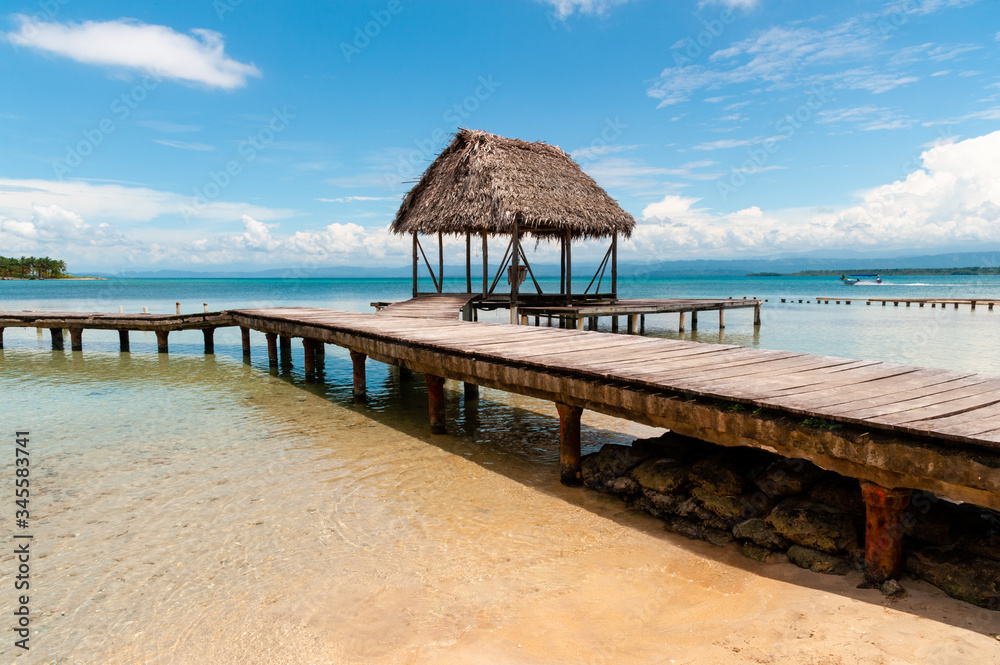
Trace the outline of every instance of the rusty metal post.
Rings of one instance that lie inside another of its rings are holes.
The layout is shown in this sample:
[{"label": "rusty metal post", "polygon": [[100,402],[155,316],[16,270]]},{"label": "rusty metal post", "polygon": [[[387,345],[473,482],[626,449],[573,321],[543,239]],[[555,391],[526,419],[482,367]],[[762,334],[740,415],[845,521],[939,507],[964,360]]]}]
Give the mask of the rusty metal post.
[{"label": "rusty metal post", "polygon": [[118,330],[120,346],[120,352],[125,353],[130,353],[130,347],[129,330]]},{"label": "rusty metal post", "polygon": [[363,403],[367,402],[366,371],[365,363],[368,355],[351,350],[350,355],[353,365],[353,398],[355,402]]},{"label": "rusty metal post", "polygon": [[69,329],[71,344],[71,351],[82,351],[82,333],[84,331],[80,328],[71,328]]},{"label": "rusty metal post", "polygon": [[241,334],[243,356],[244,362],[249,362],[251,355],[250,336],[250,332],[249,328],[240,326]]},{"label": "rusty metal post", "polygon": [[910,489],[886,488],[873,483],[862,481],[861,488],[866,510],[865,559],[865,582],[872,585],[880,585],[888,579],[898,579],[902,571],[903,512],[909,503],[912,492]]},{"label": "rusty metal post", "polygon": [[434,434],[446,434],[445,419],[444,396],[443,392],[444,378],[429,374],[425,374],[425,378],[428,394],[428,401],[431,432]]},{"label": "rusty metal post", "polygon": [[53,350],[64,350],[63,329],[59,328],[50,328],[50,332],[52,347]]},{"label": "rusty metal post", "polygon": [[214,336],[215,328],[203,328],[204,350],[205,355],[214,355]]},{"label": "rusty metal post", "polygon": [[315,375],[316,371],[316,357],[314,340],[307,338],[303,338],[302,342],[304,351],[304,370],[306,378],[309,379]]},{"label": "rusty metal post", "polygon": [[555,402],[560,419],[560,456],[561,478],[562,484],[570,486],[578,485],[582,482],[581,475],[581,422],[582,408]]},{"label": "rusty metal post", "polygon": [[163,331],[155,331],[155,333],[157,340],[158,353],[164,354],[168,354],[168,339],[169,331],[165,330]]},{"label": "rusty metal post", "polygon": [[269,367],[273,368],[278,366],[278,358],[277,337],[277,333],[265,333],[268,355]]}]

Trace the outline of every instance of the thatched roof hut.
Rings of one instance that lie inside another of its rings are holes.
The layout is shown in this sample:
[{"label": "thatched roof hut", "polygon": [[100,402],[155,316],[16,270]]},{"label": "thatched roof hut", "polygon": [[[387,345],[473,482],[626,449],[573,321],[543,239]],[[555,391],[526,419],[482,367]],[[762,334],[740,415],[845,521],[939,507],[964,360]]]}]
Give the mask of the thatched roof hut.
[{"label": "thatched roof hut", "polygon": [[540,236],[587,238],[629,237],[635,224],[634,218],[622,208],[561,149],[547,144],[507,138],[478,130],[460,129],[452,142],[436,159],[404,199],[391,226],[394,233],[512,235],[517,220],[518,232]]}]

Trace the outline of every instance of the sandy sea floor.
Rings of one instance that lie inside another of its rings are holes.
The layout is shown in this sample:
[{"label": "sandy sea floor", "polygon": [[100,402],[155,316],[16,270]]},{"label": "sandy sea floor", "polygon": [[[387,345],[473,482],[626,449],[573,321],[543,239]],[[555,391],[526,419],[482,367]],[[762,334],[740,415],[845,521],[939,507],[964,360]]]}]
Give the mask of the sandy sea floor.
[{"label": "sandy sea floor", "polygon": [[[215,359],[186,351],[183,343],[168,357],[151,354],[137,338],[131,357],[109,352],[58,353],[17,343],[0,352],[0,418],[6,430],[31,429],[33,489],[32,650],[14,649],[10,632],[0,646],[0,661],[19,663],[240,663],[892,663],[981,665],[1000,661],[1000,615],[954,600],[921,581],[904,581],[908,596],[890,601],[875,591],[857,590],[860,576],[829,577],[784,564],[762,564],[742,557],[735,547],[719,548],[666,532],[659,521],[628,509],[616,498],[557,483],[557,420],[552,405],[485,389],[478,404],[463,403],[460,384],[447,383],[449,435],[431,436],[426,426],[426,398],[419,374],[409,382],[371,362],[371,405],[349,404],[349,359],[330,348],[325,383],[315,386],[242,364],[222,348]],[[631,423],[586,413],[584,438],[590,449],[656,432]],[[8,577],[14,558],[5,547],[0,569]],[[9,459],[3,468],[5,486],[13,474]]]}]

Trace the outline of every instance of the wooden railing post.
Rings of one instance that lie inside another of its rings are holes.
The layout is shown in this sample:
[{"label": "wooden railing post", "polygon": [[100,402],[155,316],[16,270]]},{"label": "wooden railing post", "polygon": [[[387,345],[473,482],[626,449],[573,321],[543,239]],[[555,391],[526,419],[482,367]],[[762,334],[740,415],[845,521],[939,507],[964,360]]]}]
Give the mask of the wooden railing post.
[{"label": "wooden railing post", "polygon": [[572,486],[581,484],[581,422],[582,408],[555,402],[560,419],[560,477],[562,484]]},{"label": "wooden railing post", "polygon": [[890,579],[898,579],[902,570],[903,512],[909,504],[912,490],[906,489],[889,489],[873,483],[862,481],[861,488],[866,510],[865,559],[865,583],[872,585],[880,585]]}]

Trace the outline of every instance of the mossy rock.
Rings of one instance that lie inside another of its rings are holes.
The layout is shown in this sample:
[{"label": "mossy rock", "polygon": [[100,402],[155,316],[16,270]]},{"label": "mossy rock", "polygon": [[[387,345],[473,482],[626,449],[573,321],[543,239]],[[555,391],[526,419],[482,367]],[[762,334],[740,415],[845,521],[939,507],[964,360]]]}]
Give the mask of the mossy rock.
[{"label": "mossy rock", "polygon": [[662,493],[676,493],[689,483],[690,468],[677,460],[661,458],[659,459],[649,459],[642,462],[631,471],[631,477],[644,488]]},{"label": "mossy rock", "polygon": [[849,559],[829,553],[797,545],[793,545],[787,552],[789,560],[796,565],[814,572],[833,575],[845,575],[853,570],[853,566]]},{"label": "mossy rock", "polygon": [[953,552],[947,552],[931,549],[906,553],[904,563],[906,570],[941,589],[951,597],[993,610],[1000,611],[1000,561]]},{"label": "mossy rock", "polygon": [[800,497],[792,497],[781,501],[767,517],[766,521],[778,534],[799,545],[829,553],[852,552],[857,549],[858,538],[853,515]]}]

